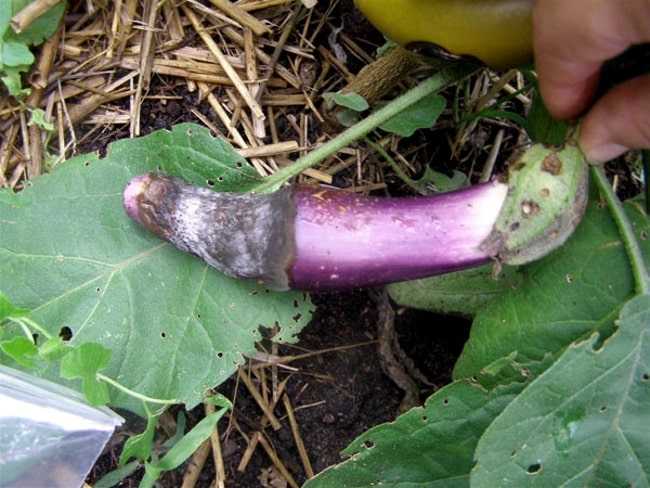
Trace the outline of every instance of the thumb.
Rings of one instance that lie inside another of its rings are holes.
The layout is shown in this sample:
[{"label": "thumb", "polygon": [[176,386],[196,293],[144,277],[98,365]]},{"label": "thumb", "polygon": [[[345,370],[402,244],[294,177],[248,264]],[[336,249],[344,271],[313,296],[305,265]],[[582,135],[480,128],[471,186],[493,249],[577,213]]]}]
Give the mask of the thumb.
[{"label": "thumb", "polygon": [[621,155],[630,149],[639,149],[650,148],[650,75],[645,75],[624,81],[613,88],[597,101],[585,116],[581,127],[579,143],[588,161],[594,164],[601,164]]}]

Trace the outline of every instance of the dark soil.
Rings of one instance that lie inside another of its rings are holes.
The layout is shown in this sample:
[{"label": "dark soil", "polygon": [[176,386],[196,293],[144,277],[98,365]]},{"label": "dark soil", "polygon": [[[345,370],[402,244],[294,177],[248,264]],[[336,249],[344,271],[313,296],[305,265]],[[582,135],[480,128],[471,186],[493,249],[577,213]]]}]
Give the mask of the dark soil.
[{"label": "dark soil", "polygon": [[[281,374],[281,380],[289,376],[286,391],[294,409],[301,434],[314,471],[318,472],[342,460],[340,453],[351,441],[370,427],[392,420],[397,416],[403,393],[383,372],[374,343],[377,333],[375,304],[364,290],[349,293],[313,295],[316,309],[311,322],[301,333],[297,346],[281,346],[277,354],[294,355],[304,351],[324,351],[339,347],[352,346],[341,350],[319,354],[290,363],[298,371]],[[422,399],[451,380],[452,367],[467,337],[469,325],[466,321],[412,310],[398,311],[395,325],[402,346],[434,386],[423,386]],[[263,473],[274,465],[259,445],[243,473],[237,469],[247,445],[232,423],[248,435],[260,429],[261,411],[246,389],[238,387],[234,377],[216,390],[234,400],[233,415],[221,420],[218,427],[223,437],[222,447],[226,470],[226,487],[274,486],[262,481]],[[286,416],[281,406],[275,410],[283,426],[277,432],[268,426],[263,430],[273,447],[298,484],[306,479]],[[145,427],[140,419],[133,419],[114,436],[115,440],[98,461],[89,478],[89,484],[116,468],[125,431],[138,432]],[[181,486],[184,468],[165,474],[159,481],[161,487]],[[196,487],[208,487],[214,478],[214,465],[209,457]],[[140,469],[117,486],[137,486],[143,473]],[[202,410],[198,409],[187,413],[190,425],[202,419]]]}]

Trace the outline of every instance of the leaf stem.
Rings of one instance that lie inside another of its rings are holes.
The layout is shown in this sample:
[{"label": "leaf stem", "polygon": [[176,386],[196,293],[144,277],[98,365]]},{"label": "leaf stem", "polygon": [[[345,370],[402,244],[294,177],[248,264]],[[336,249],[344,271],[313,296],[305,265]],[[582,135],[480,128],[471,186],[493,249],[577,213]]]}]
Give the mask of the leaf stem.
[{"label": "leaf stem", "polygon": [[476,65],[463,63],[453,65],[439,71],[428,79],[376,111],[321,146],[311,151],[302,157],[298,158],[295,162],[271,175],[253,189],[253,193],[260,193],[274,190],[283,183],[307,169],[314,166],[329,156],[364,136],[405,109],[421,100],[430,94],[439,90],[445,86],[455,82],[468,75],[477,69]]},{"label": "leaf stem", "polygon": [[414,180],[407,176],[406,174],[399,166],[395,161],[381,145],[373,141],[369,138],[364,136],[364,142],[380,155],[389,165],[395,174],[406,184],[413,189],[419,192],[420,191],[417,187]]},{"label": "leaf stem", "polygon": [[39,324],[33,320],[27,317],[13,318],[9,316],[8,320],[12,321],[20,326],[25,334],[29,339],[33,341],[33,335],[29,327],[31,327],[41,334],[47,339],[51,339],[53,336],[44,328]]},{"label": "leaf stem", "polygon": [[624,209],[622,204],[614,192],[607,178],[603,166],[592,166],[592,173],[600,190],[603,194],[608,205],[611,214],[617,226],[628,255],[632,269],[637,294],[642,295],[650,295],[650,278],[645,260],[631,223]]},{"label": "leaf stem", "polygon": [[127,394],[144,402],[167,405],[183,403],[181,400],[174,399],[170,399],[166,400],[149,397],[130,389],[109,377],[101,373],[97,373],[96,378],[105,382]]},{"label": "leaf stem", "polygon": [[641,151],[643,170],[643,181],[645,189],[645,205],[646,213],[650,213],[650,185],[648,180],[650,179],[650,149]]}]

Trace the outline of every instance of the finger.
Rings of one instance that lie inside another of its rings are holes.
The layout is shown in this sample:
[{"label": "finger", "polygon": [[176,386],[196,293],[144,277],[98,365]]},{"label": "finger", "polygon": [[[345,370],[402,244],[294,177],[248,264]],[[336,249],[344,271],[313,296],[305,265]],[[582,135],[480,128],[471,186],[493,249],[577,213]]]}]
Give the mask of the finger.
[{"label": "finger", "polygon": [[630,149],[650,148],[650,74],[628,80],[616,86],[597,101],[584,118],[580,133],[580,145],[588,161],[595,163],[602,163],[619,156]]},{"label": "finger", "polygon": [[536,0],[533,12],[533,25],[535,65],[543,98],[551,114],[559,118],[578,116],[588,105],[593,98],[599,79],[599,72],[602,62],[618,55],[631,45],[650,40],[650,2],[646,0]]}]

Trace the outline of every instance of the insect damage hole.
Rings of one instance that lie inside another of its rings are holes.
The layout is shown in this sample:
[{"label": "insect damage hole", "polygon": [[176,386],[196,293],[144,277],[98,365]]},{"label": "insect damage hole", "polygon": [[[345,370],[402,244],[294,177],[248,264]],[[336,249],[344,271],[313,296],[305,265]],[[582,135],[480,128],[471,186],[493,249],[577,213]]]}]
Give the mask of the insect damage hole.
[{"label": "insect damage hole", "polygon": [[528,466],[526,470],[527,473],[531,475],[535,475],[539,473],[540,472],[542,468],[542,464],[538,462],[537,463],[533,463]]},{"label": "insect damage hole", "polygon": [[73,333],[70,327],[67,326],[63,326],[59,331],[59,336],[62,340],[67,342],[71,340],[73,336]]},{"label": "insect damage hole", "polygon": [[373,441],[369,440],[364,440],[363,442],[363,446],[368,449],[372,449],[375,445],[375,444]]},{"label": "insect damage hole", "polygon": [[554,154],[550,154],[546,156],[542,162],[542,168],[541,166],[542,171],[546,172],[554,176],[560,174],[562,167],[562,162],[558,156]]},{"label": "insect damage hole", "polygon": [[522,201],[521,206],[521,213],[524,218],[534,215],[538,213],[540,209],[539,205],[533,200],[525,200],[527,201]]}]

